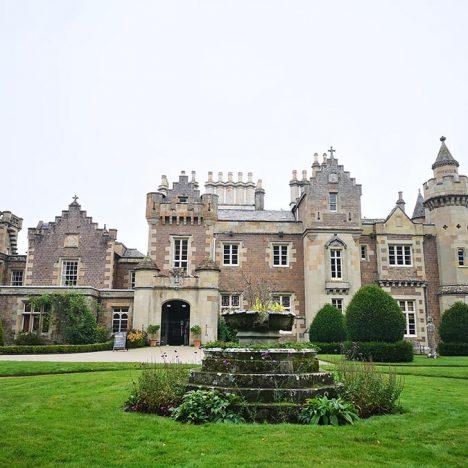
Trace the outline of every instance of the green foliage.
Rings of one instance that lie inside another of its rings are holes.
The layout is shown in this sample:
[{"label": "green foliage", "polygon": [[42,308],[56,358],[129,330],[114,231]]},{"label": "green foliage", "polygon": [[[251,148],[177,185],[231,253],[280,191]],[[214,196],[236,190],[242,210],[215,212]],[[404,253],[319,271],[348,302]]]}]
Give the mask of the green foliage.
[{"label": "green foliage", "polygon": [[[95,316],[91,310],[84,295],[76,293],[54,293],[52,294],[46,294],[36,297],[30,297],[29,301],[34,309],[39,309],[42,307],[51,309],[52,313],[52,322],[57,341],[72,344],[89,344],[94,343],[98,340],[97,325]],[[95,302],[92,307],[97,310],[98,306]]]},{"label": "green foliage", "polygon": [[238,342],[237,334],[237,330],[236,330],[227,324],[224,318],[221,316],[218,321],[218,340],[224,342]]},{"label": "green foliage", "polygon": [[15,344],[19,346],[25,345],[29,345],[33,346],[34,345],[38,346],[43,344],[43,341],[38,334],[30,332],[20,332],[17,336],[15,340]]},{"label": "green foliage", "polygon": [[250,349],[254,350],[277,349],[292,349],[297,350],[312,349],[316,349],[315,345],[311,343],[303,342],[289,342],[281,343],[275,342],[269,343],[253,344],[249,345],[241,344],[237,342],[229,342],[215,341],[203,345],[204,349],[217,348],[226,349],[231,348]]},{"label": "green foliage", "polygon": [[170,409],[174,408],[180,404],[188,383],[189,370],[178,366],[166,366],[162,367],[145,367],[138,380],[139,381],[133,384],[133,390],[125,405],[127,411],[134,411],[154,413],[166,416],[170,416]]},{"label": "green foliage", "polygon": [[299,415],[299,422],[304,424],[321,425],[331,425],[336,426],[348,424],[352,424],[359,419],[359,417],[353,404],[340,398],[332,398],[330,399],[326,396],[322,396],[307,400]]},{"label": "green foliage", "polygon": [[261,300],[260,298],[256,298],[255,302],[251,309],[251,310],[259,312],[266,312],[270,311],[279,312],[284,312],[285,310],[284,306],[281,304],[277,302],[273,302],[270,300]]},{"label": "green foliage", "polygon": [[114,342],[110,341],[105,343],[100,343],[76,345],[47,345],[37,346],[33,345],[11,346],[6,346],[0,347],[0,354],[10,355],[23,354],[52,354],[75,353],[111,350]]},{"label": "green foliage", "polygon": [[318,312],[309,328],[309,338],[311,342],[321,342],[328,343],[341,342],[346,339],[346,332],[343,314],[335,307],[330,304],[325,304]]},{"label": "green foliage", "polygon": [[359,342],[355,343],[349,342],[345,342],[343,347],[346,358],[353,360],[383,362],[411,362],[413,359],[413,346],[411,342],[403,340],[395,343],[369,342]]},{"label": "green foliage", "polygon": [[384,373],[379,370],[370,362],[352,362],[343,360],[336,363],[336,369],[337,381],[341,383],[340,394],[343,399],[352,403],[357,410],[360,417],[365,418],[373,415],[393,413],[399,411],[399,400],[403,387],[403,383],[402,378],[398,376],[395,369],[389,368],[388,373]]},{"label": "green foliage", "polygon": [[96,331],[96,342],[99,343],[103,343],[108,341],[110,336],[109,330],[106,327],[102,326],[97,326]]},{"label": "green foliage", "polygon": [[171,410],[173,418],[179,421],[184,422],[199,424],[210,422],[241,423],[245,421],[240,413],[239,405],[243,403],[242,398],[237,395],[229,393],[224,394],[211,390],[198,390],[188,392],[182,397],[182,402],[178,407]]},{"label": "green foliage", "polygon": [[468,304],[459,301],[453,304],[442,316],[439,328],[439,333],[441,340],[445,343],[468,343]]},{"label": "green foliage", "polygon": [[441,342],[438,346],[438,353],[442,356],[468,356],[468,343],[447,343]]},{"label": "green foliage", "polygon": [[191,327],[190,330],[193,335],[196,336],[200,337],[202,331],[200,326],[199,325],[195,325]]},{"label": "green foliage", "polygon": [[154,324],[152,325],[148,325],[147,330],[146,330],[148,334],[153,335],[157,333],[160,329],[160,325]]},{"label": "green foliage", "polygon": [[313,346],[320,354],[341,354],[343,350],[343,343],[339,343],[337,342],[333,343],[315,342],[314,341]]},{"label": "green foliage", "polygon": [[405,327],[405,320],[402,312],[397,302],[387,293],[377,285],[367,285],[360,288],[358,292],[354,295],[346,310],[346,328],[348,333],[348,337],[351,341],[364,342],[382,342],[393,343],[403,339]]},{"label": "green foliage", "polygon": [[0,346],[4,346],[4,340],[3,325],[1,319],[0,320]]}]

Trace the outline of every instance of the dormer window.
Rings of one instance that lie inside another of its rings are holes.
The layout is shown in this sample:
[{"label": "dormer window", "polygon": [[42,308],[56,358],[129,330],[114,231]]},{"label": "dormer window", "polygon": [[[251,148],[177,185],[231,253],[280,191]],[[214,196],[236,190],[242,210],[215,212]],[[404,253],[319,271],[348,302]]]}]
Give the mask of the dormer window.
[{"label": "dormer window", "polygon": [[333,212],[336,212],[337,210],[337,193],[329,193],[329,210]]},{"label": "dormer window", "polygon": [[178,202],[181,203],[188,203],[188,196],[179,196],[178,198]]}]

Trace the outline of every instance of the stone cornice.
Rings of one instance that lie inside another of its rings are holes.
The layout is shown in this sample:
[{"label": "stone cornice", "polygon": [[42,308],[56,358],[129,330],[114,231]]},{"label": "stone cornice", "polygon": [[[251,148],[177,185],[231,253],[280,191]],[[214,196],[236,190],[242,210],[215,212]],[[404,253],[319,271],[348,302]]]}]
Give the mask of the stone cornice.
[{"label": "stone cornice", "polygon": [[378,281],[379,286],[384,287],[426,287],[427,282],[423,280],[412,279],[408,280],[402,279],[386,279],[384,280],[382,279]]},{"label": "stone cornice", "polygon": [[436,208],[447,206],[463,206],[468,207],[468,194],[445,194],[431,197],[424,201],[424,207],[431,211]]},{"label": "stone cornice", "polygon": [[439,287],[437,295],[459,295],[468,294],[468,285],[464,284],[466,285],[444,285]]}]

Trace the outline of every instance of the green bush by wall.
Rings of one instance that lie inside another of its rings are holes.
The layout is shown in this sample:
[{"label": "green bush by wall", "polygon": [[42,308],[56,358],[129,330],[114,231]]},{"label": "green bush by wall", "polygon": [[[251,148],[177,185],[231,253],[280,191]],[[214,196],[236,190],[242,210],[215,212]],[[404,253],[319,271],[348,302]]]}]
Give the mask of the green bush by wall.
[{"label": "green bush by wall", "polygon": [[380,362],[409,362],[413,361],[413,346],[411,342],[402,340],[394,343],[372,342],[344,342],[344,351],[347,359]]},{"label": "green bush by wall", "polygon": [[377,285],[365,285],[359,289],[352,299],[346,311],[346,327],[348,334],[348,340],[355,342],[377,342],[394,343],[403,339],[405,328],[405,319],[401,310],[397,302],[387,293]]},{"label": "green bush by wall", "polygon": [[36,346],[32,345],[20,346],[0,346],[0,354],[53,354],[74,353],[89,352],[109,350],[113,349],[113,342],[110,341],[105,343],[99,343],[79,345],[54,345]]},{"label": "green bush by wall", "polygon": [[315,343],[317,342],[328,343],[343,342],[346,338],[346,332],[344,318],[343,314],[335,307],[330,304],[325,304],[318,312],[309,328],[309,340]]},{"label": "green bush by wall", "polygon": [[455,302],[442,316],[439,328],[439,333],[441,340],[445,343],[468,343],[468,304],[461,302]]}]

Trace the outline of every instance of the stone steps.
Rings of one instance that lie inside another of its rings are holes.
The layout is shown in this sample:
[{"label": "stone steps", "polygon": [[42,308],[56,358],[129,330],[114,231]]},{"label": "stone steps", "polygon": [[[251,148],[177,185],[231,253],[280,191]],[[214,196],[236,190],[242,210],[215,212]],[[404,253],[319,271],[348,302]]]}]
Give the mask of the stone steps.
[{"label": "stone steps", "polygon": [[190,390],[214,390],[225,393],[234,393],[243,397],[247,402],[256,403],[270,403],[279,402],[302,403],[308,399],[323,395],[336,396],[336,385],[318,385],[314,387],[304,388],[258,388],[236,387],[227,387],[210,385],[192,384],[190,383],[187,388]]},{"label": "stone steps", "polygon": [[202,371],[209,372],[263,374],[268,373],[289,374],[318,372],[319,368],[319,363],[317,358],[303,358],[287,360],[278,360],[270,358],[258,359],[259,355],[257,354],[255,360],[254,356],[246,360],[233,358],[227,356],[219,357],[209,356],[204,358],[202,362]]},{"label": "stone steps", "polygon": [[189,381],[191,384],[227,387],[259,388],[270,389],[274,388],[278,389],[307,388],[319,385],[331,385],[334,383],[333,374],[326,372],[320,372],[296,374],[265,373],[259,374],[226,373],[216,372],[208,372],[201,370],[192,370]]}]

